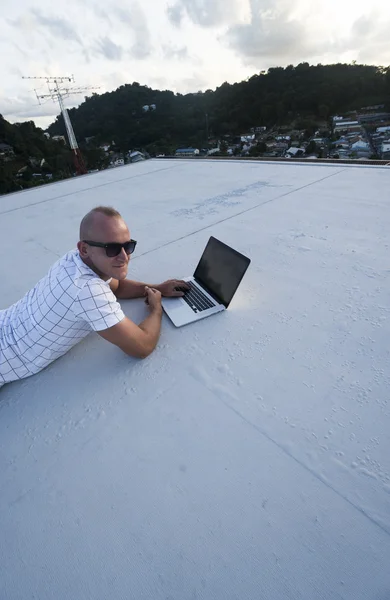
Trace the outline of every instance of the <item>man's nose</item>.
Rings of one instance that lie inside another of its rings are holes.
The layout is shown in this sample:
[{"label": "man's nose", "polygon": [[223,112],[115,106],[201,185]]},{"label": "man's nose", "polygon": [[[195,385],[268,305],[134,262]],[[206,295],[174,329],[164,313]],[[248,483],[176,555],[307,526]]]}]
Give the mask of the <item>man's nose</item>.
[{"label": "man's nose", "polygon": [[127,261],[129,257],[125,251],[123,247],[122,246],[121,252],[119,256],[125,261],[127,262]]}]

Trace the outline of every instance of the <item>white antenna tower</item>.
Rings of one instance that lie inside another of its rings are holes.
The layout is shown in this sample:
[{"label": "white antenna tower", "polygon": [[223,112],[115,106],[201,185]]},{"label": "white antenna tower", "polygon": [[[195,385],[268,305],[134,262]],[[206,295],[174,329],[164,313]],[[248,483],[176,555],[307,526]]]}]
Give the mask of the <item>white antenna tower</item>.
[{"label": "white antenna tower", "polygon": [[64,84],[69,83],[74,83],[74,75],[70,77],[21,77],[24,79],[45,80],[47,84],[49,93],[45,94],[38,94],[38,90],[34,90],[39,103],[42,104],[49,100],[54,102],[58,102],[63,117],[70,146],[74,154],[74,161],[77,174],[81,175],[87,173],[87,170],[81,153],[77,141],[70,119],[67,108],[66,108],[63,100],[72,95],[79,94],[83,94],[87,91],[99,89],[91,86],[82,88],[80,87],[65,87]]}]

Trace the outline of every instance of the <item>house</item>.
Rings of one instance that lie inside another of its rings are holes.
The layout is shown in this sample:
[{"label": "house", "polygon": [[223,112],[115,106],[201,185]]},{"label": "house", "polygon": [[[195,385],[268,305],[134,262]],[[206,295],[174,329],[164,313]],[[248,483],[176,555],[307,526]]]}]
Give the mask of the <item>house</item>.
[{"label": "house", "polygon": [[390,118],[390,113],[384,112],[380,112],[382,113],[363,114],[359,115],[359,119],[361,123],[373,123],[371,124],[378,123],[383,123],[384,121],[388,121]]},{"label": "house", "polygon": [[220,152],[220,147],[216,147],[216,148],[211,149],[207,151],[207,153],[209,156],[214,155]]},{"label": "house", "polygon": [[349,145],[348,141],[340,141],[342,142],[337,142],[336,141],[335,146],[337,149],[341,149],[348,150],[350,147],[350,143]]},{"label": "house", "polygon": [[362,140],[362,136],[357,134],[351,134],[346,136],[348,141],[351,145]]},{"label": "house", "polygon": [[384,160],[390,159],[390,140],[386,140],[388,141],[383,142],[381,148],[381,155]]},{"label": "house", "polygon": [[65,144],[66,144],[66,141],[65,136],[57,135],[55,136],[54,136],[51,138],[55,141],[61,142]]},{"label": "house", "polygon": [[267,143],[267,151],[272,153],[276,156],[283,156],[288,149],[290,145],[286,142],[279,142],[273,141]]},{"label": "house", "polygon": [[251,132],[257,134],[265,132],[267,129],[267,127],[265,126],[259,126],[257,127],[253,127],[251,128]]},{"label": "house", "polygon": [[312,138],[312,141],[315,142],[318,147],[323,148],[326,146],[327,141],[325,138],[321,137],[316,137]]},{"label": "house", "polygon": [[390,126],[384,126],[382,127],[378,127],[376,130],[376,132],[380,134],[381,133],[385,133],[390,132]]},{"label": "house", "polygon": [[14,154],[14,151],[13,147],[6,143],[0,143],[0,156],[10,155]]},{"label": "house", "polygon": [[348,120],[345,120],[341,121],[337,121],[334,126],[335,133],[342,131],[355,132],[361,131],[361,127],[358,121],[354,120],[355,121]]},{"label": "house", "polygon": [[290,147],[286,152],[286,157],[292,158],[302,156],[305,154],[305,150],[304,148]]},{"label": "house", "polygon": [[364,140],[360,140],[351,145],[351,151],[359,158],[368,158],[372,155],[372,151],[370,146],[368,142],[365,142]]},{"label": "house", "polygon": [[243,143],[254,142],[255,140],[255,134],[244,134],[240,136],[240,141]]},{"label": "house", "polygon": [[196,156],[200,154],[199,149],[191,148],[183,148],[181,149],[177,149],[175,153],[175,157]]},{"label": "house", "polygon": [[128,156],[131,163],[139,162],[142,161],[146,160],[146,158],[144,154],[138,151],[132,151],[134,152],[130,152]]}]

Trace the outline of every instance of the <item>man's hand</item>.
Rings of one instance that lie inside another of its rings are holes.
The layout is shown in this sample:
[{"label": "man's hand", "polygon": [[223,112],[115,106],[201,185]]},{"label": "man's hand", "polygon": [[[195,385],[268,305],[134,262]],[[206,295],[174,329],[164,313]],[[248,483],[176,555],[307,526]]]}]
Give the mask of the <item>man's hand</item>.
[{"label": "man's hand", "polygon": [[164,282],[164,283],[158,285],[157,288],[161,295],[165,297],[182,297],[184,294],[184,292],[177,288],[191,289],[187,282],[181,280],[173,279]]},{"label": "man's hand", "polygon": [[146,286],[145,289],[145,293],[146,297],[145,299],[145,303],[150,307],[151,311],[162,310],[161,303],[161,293],[157,289]]}]

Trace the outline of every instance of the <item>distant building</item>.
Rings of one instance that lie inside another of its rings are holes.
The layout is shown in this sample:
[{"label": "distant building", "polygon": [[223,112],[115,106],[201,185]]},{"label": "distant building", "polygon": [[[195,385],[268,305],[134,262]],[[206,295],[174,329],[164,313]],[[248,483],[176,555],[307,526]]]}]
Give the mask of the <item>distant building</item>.
[{"label": "distant building", "polygon": [[146,158],[144,154],[138,151],[134,151],[130,153],[129,154],[129,159],[131,163],[139,162],[142,161],[146,160]]},{"label": "distant building", "polygon": [[316,137],[312,138],[312,141],[316,143],[316,145],[322,148],[324,148],[327,142],[324,138],[320,137]]},{"label": "distant building", "polygon": [[390,140],[387,141],[382,143],[381,150],[381,155],[383,159],[390,159]]},{"label": "distant building", "polygon": [[243,143],[253,142],[255,139],[255,134],[244,134],[240,136],[240,141]]},{"label": "distant building", "polygon": [[54,141],[61,142],[65,144],[66,144],[66,141],[65,136],[55,135],[57,136],[53,136],[52,138]]},{"label": "distant building", "polygon": [[191,148],[183,148],[181,149],[177,149],[175,153],[175,156],[179,157],[188,156],[195,156],[199,155],[200,152],[199,149]]},{"label": "distant building", "polygon": [[252,127],[251,129],[251,133],[256,133],[256,134],[264,132],[268,129],[267,128],[266,126],[259,126],[255,127]]},{"label": "distant building", "polygon": [[218,147],[208,150],[207,154],[209,155],[213,155],[216,154],[220,152],[220,148]]},{"label": "distant building", "polygon": [[354,156],[357,156],[357,158],[370,158],[372,154],[372,151],[370,145],[362,140],[361,140],[351,145],[351,150]]},{"label": "distant building", "polygon": [[344,121],[337,121],[334,126],[335,133],[342,131],[346,131],[351,132],[361,131],[361,127],[358,121],[354,120],[355,121],[342,120]]},{"label": "distant building", "polygon": [[305,154],[305,150],[304,148],[290,147],[286,152],[286,157],[292,158],[295,157],[303,156]]},{"label": "distant building", "polygon": [[379,123],[390,120],[390,113],[382,112],[381,113],[363,114],[359,114],[359,119],[361,123]]},{"label": "distant building", "polygon": [[386,106],[383,104],[378,104],[380,105],[377,105],[362,107],[361,110],[368,110],[366,111],[378,110],[382,109]]},{"label": "distant building", "polygon": [[14,154],[14,150],[13,147],[6,143],[0,143],[0,155],[7,155]]},{"label": "distant building", "polygon": [[378,127],[376,130],[377,133],[385,133],[390,132],[390,126],[384,126],[382,127]]}]

